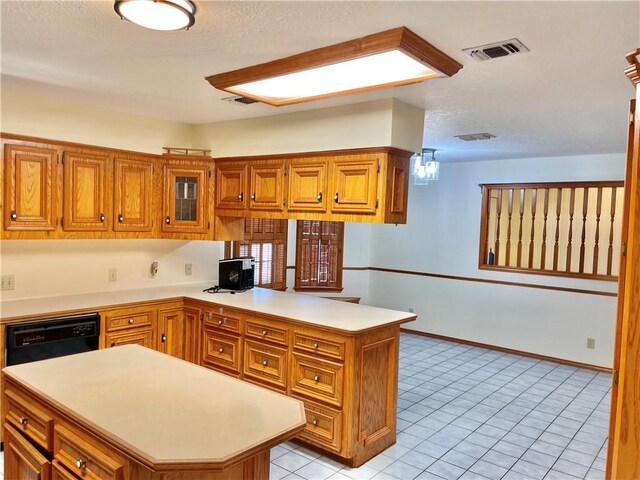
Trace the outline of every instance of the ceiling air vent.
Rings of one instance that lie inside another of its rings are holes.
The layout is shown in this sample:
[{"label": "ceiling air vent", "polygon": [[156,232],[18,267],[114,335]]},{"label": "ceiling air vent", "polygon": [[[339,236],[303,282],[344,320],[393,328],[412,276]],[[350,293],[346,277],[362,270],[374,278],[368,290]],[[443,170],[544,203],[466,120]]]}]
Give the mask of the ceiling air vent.
[{"label": "ceiling air vent", "polygon": [[233,103],[247,105],[258,103],[258,101],[247,97],[241,96],[233,96],[229,97],[226,97],[221,100],[231,103]]},{"label": "ceiling air vent", "polygon": [[462,51],[471,57],[478,61],[485,61],[506,56],[529,52],[529,50],[525,45],[516,38],[512,39],[485,45],[463,49]]},{"label": "ceiling air vent", "polygon": [[492,138],[496,138],[496,136],[492,134],[488,133],[475,133],[477,134],[472,134],[456,135],[455,137],[465,141],[488,140]]}]

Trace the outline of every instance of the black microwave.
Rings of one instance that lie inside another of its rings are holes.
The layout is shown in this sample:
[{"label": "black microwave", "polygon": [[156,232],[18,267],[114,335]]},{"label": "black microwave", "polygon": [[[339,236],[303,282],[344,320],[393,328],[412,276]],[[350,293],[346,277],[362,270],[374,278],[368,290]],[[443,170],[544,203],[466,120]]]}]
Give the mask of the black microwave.
[{"label": "black microwave", "polygon": [[219,285],[220,289],[240,291],[246,290],[254,287],[254,279],[255,261],[254,257],[248,256],[219,260]]}]

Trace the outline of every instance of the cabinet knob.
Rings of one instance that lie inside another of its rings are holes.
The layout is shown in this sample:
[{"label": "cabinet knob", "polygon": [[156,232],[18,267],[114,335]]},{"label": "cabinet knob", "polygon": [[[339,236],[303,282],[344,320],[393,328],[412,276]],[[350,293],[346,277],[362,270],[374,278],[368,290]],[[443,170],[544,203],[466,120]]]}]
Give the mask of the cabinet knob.
[{"label": "cabinet knob", "polygon": [[313,377],[315,382],[318,382],[320,379],[319,375],[316,375]]},{"label": "cabinet knob", "polygon": [[318,420],[316,419],[315,418],[312,422],[313,425],[316,426],[318,425]]},{"label": "cabinet knob", "polygon": [[268,330],[264,329],[263,331],[262,329],[262,335],[265,336],[268,334]]},{"label": "cabinet knob", "polygon": [[102,222],[106,221],[105,220],[105,215],[102,213],[100,213],[99,217],[99,221]]},{"label": "cabinet knob", "polygon": [[256,195],[254,192],[251,196],[251,199],[255,201],[256,199]]},{"label": "cabinet knob", "polygon": [[262,363],[263,366],[267,366],[268,365],[268,361],[267,360],[263,360]]},{"label": "cabinet knob", "polygon": [[162,334],[161,338],[161,342],[165,343],[167,338],[165,334]]},{"label": "cabinet knob", "polygon": [[86,467],[86,461],[79,459],[77,460],[76,461],[76,467],[79,469],[84,470]]},{"label": "cabinet knob", "polygon": [[313,346],[314,349],[317,349],[319,347],[319,343],[317,342],[313,342],[312,346]]},{"label": "cabinet knob", "polygon": [[219,348],[219,353],[224,353],[224,348],[220,347],[222,348]]},{"label": "cabinet knob", "polygon": [[22,425],[26,425],[28,421],[28,419],[27,418],[22,416],[22,417],[19,418],[19,423]]},{"label": "cabinet knob", "polygon": [[242,192],[238,195],[238,201],[242,202],[244,198],[244,196]]},{"label": "cabinet knob", "polygon": [[225,317],[221,319],[218,322],[219,325],[223,325],[227,323],[227,318]]},{"label": "cabinet knob", "polygon": [[334,198],[335,203],[339,203],[339,195],[337,191],[334,195],[333,200]]},{"label": "cabinet knob", "polygon": [[322,192],[320,192],[319,194],[318,192],[317,198],[318,202],[322,202],[323,196]]},{"label": "cabinet knob", "polygon": [[117,219],[119,223],[123,223],[124,222],[124,218],[122,214],[118,214],[118,218]]},{"label": "cabinet knob", "polygon": [[168,226],[171,222],[170,216],[168,216],[165,218],[165,222]]},{"label": "cabinet knob", "polygon": [[10,214],[10,216],[12,220],[16,220],[17,218],[17,214],[16,212],[12,210]]},{"label": "cabinet knob", "polygon": [[131,317],[128,321],[129,324],[133,324],[134,323],[134,319],[132,318]]}]

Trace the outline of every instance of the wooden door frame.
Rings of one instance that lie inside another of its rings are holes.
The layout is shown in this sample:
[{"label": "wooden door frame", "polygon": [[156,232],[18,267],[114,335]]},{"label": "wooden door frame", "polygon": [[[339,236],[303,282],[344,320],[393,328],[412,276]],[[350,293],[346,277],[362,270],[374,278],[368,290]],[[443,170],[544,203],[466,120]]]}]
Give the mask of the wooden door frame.
[{"label": "wooden door frame", "polygon": [[624,71],[636,89],[636,101],[631,103],[625,185],[625,204],[623,220],[623,255],[619,279],[619,292],[616,325],[616,343],[614,355],[614,371],[606,478],[619,480],[640,478],[640,389],[640,119],[634,107],[640,103],[640,47],[626,56],[629,66]]}]

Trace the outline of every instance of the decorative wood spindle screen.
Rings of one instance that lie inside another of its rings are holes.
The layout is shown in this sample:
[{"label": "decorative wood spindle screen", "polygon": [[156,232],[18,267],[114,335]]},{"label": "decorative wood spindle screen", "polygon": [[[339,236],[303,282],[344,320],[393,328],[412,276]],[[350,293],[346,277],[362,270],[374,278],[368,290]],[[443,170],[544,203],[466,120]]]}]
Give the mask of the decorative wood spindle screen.
[{"label": "decorative wood spindle screen", "polygon": [[233,250],[234,256],[253,256],[255,260],[254,282],[257,286],[282,290],[286,290],[286,264],[287,220],[252,218],[246,218],[245,223],[245,229],[244,240],[233,242]]},{"label": "decorative wood spindle screen", "polygon": [[342,291],[342,269],[344,226],[342,222],[299,220],[297,225],[296,266],[295,290],[321,290]]},{"label": "decorative wood spindle screen", "polygon": [[608,181],[604,182],[577,182],[510,184],[482,184],[482,210],[479,267],[484,269],[505,270],[529,273],[557,275],[607,280],[617,280],[621,242],[621,230],[623,199],[623,181]]}]

